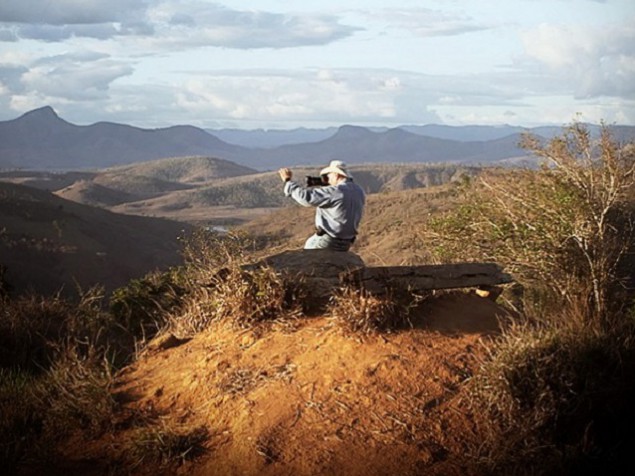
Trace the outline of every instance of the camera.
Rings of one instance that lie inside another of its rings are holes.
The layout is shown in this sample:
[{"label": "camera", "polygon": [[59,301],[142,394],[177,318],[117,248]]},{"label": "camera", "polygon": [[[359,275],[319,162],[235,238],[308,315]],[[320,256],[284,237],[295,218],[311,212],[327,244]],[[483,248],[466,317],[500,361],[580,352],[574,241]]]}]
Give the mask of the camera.
[{"label": "camera", "polygon": [[306,176],[306,186],[308,187],[323,186],[328,185],[328,179],[326,175],[321,175],[323,176]]}]

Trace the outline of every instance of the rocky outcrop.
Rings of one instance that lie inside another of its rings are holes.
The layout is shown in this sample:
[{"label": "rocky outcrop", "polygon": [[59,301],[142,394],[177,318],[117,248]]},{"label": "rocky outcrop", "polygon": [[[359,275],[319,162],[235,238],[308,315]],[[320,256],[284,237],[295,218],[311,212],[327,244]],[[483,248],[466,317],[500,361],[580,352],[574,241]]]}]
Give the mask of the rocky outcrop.
[{"label": "rocky outcrop", "polygon": [[312,298],[318,306],[327,302],[334,290],[344,286],[351,286],[359,288],[376,295],[385,294],[387,290],[398,288],[418,292],[428,290],[467,288],[476,288],[478,295],[495,299],[501,292],[496,286],[513,282],[513,278],[496,263],[457,263],[433,265],[401,266],[366,267],[362,259],[355,253],[326,250],[290,250],[267,258],[245,268],[250,269],[267,266],[277,271],[304,282]]},{"label": "rocky outcrop", "polygon": [[362,288],[374,294],[381,294],[390,288],[401,288],[419,291],[475,287],[480,288],[510,283],[514,280],[497,263],[469,262],[457,263],[431,265],[405,266],[392,266],[359,268],[345,272],[340,277],[343,283],[349,284]]}]

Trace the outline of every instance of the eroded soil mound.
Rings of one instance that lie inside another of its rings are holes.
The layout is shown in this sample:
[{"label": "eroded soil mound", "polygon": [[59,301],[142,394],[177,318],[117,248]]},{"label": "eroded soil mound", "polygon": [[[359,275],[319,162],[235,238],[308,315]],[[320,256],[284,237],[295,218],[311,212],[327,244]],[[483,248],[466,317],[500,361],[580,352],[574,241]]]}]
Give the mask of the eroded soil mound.
[{"label": "eroded soil mound", "polygon": [[[90,444],[68,445],[65,473],[102,474],[133,468],[133,474],[256,475],[308,475],[469,474],[475,471],[473,453],[478,444],[475,424],[465,398],[465,384],[477,369],[489,337],[498,332],[503,309],[490,300],[458,291],[430,298],[417,310],[412,329],[368,336],[347,334],[327,316],[273,324],[267,328],[239,330],[221,322],[190,340],[159,337],[136,362],[119,376],[115,395],[123,404],[116,432]],[[140,434],[150,427],[193,433],[204,429],[206,436],[192,452],[163,462],[138,452]]]}]

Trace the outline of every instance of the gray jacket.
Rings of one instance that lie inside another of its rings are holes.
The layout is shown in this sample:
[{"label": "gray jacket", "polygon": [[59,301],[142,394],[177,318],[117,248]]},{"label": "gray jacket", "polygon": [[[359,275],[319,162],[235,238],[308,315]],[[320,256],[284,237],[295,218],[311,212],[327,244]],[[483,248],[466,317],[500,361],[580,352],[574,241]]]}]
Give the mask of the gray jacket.
[{"label": "gray jacket", "polygon": [[317,207],[315,218],[315,226],[323,230],[332,237],[347,240],[353,239],[357,234],[365,203],[365,195],[362,188],[349,179],[344,182],[334,186],[304,188],[294,181],[287,181],[284,186],[284,195],[290,197],[303,206],[312,206]]}]

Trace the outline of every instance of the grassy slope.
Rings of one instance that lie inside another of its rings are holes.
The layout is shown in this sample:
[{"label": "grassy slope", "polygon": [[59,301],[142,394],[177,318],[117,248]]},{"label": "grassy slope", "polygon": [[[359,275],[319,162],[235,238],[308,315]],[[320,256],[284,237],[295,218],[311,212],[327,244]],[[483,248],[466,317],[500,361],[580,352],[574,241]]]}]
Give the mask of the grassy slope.
[{"label": "grassy slope", "polygon": [[111,175],[140,176],[157,179],[168,182],[189,183],[202,183],[212,179],[244,175],[256,173],[255,170],[226,160],[207,157],[175,157],[111,168],[106,171]]},{"label": "grassy slope", "polygon": [[58,291],[64,285],[66,291],[74,291],[74,280],[84,289],[95,284],[104,285],[107,290],[123,285],[132,278],[142,276],[150,270],[175,265],[181,261],[178,238],[190,226],[162,219],[119,215],[103,210],[75,203],[33,188],[9,184],[0,184],[0,214],[2,226],[0,237],[0,262],[8,268],[7,280],[19,290],[31,286],[36,290],[47,294]]},{"label": "grassy slope", "polygon": [[[61,196],[81,202],[112,209],[119,212],[153,216],[166,216],[184,221],[199,222],[204,209],[210,217],[214,218],[214,207],[219,207],[222,216],[226,207],[238,210],[235,214],[241,215],[247,210],[273,208],[283,206],[286,201],[280,192],[280,182],[275,172],[255,173],[230,162],[199,158],[164,159],[163,160],[134,166],[115,168],[98,173],[92,178],[69,186],[57,193]],[[434,186],[458,180],[464,175],[475,175],[479,170],[473,167],[420,164],[381,165],[358,165],[351,168],[357,182],[369,193],[396,191]],[[319,174],[319,167],[294,168],[295,178],[302,183],[305,176]],[[254,212],[247,214],[249,219],[254,217]]]}]

